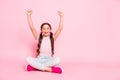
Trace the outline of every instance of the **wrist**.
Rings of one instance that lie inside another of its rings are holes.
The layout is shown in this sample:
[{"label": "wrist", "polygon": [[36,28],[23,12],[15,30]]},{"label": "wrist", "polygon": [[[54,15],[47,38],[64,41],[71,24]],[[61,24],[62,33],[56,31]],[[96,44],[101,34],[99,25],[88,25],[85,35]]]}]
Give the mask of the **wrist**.
[{"label": "wrist", "polygon": [[31,16],[31,14],[29,13],[27,13],[27,16]]}]

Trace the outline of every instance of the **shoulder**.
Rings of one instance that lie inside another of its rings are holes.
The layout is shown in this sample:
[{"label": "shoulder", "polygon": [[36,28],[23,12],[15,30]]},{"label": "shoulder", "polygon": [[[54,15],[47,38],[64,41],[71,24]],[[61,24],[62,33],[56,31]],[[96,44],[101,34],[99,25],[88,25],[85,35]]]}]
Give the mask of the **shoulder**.
[{"label": "shoulder", "polygon": [[53,39],[55,37],[53,33]]}]

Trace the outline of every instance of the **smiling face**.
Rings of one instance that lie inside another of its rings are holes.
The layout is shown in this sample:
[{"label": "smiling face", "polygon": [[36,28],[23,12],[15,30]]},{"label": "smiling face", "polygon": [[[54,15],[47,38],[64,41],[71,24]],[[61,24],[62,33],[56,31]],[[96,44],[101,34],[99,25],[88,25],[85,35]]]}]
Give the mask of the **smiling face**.
[{"label": "smiling face", "polygon": [[41,27],[41,31],[43,36],[49,36],[51,31],[51,26],[48,24],[43,24]]}]

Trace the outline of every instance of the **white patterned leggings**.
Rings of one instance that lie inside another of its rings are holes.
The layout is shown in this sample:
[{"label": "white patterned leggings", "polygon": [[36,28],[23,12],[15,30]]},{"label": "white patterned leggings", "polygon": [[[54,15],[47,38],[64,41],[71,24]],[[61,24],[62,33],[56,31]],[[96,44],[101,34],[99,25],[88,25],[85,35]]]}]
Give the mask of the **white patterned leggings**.
[{"label": "white patterned leggings", "polygon": [[58,57],[54,57],[56,58],[49,56],[51,55],[41,55],[41,54],[36,58],[30,56],[26,58],[27,63],[33,67],[40,70],[45,70],[46,67],[54,66],[60,63],[60,59]]}]

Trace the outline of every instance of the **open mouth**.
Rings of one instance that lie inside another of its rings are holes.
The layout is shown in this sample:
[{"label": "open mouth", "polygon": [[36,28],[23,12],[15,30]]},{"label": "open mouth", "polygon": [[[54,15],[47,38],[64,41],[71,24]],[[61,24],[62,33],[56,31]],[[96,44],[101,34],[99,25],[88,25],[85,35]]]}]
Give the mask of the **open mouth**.
[{"label": "open mouth", "polygon": [[47,36],[49,35],[49,32],[43,32],[45,33],[42,35]]}]

